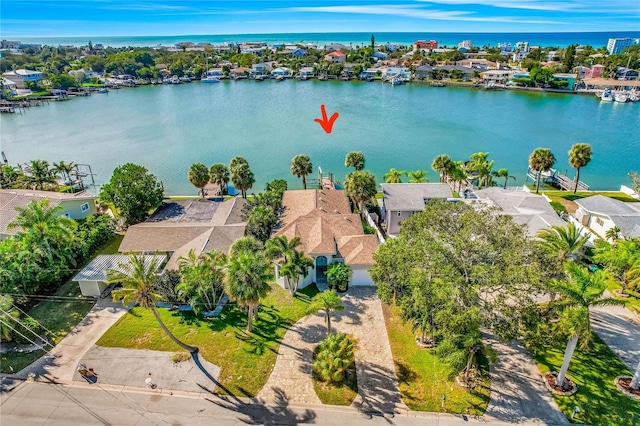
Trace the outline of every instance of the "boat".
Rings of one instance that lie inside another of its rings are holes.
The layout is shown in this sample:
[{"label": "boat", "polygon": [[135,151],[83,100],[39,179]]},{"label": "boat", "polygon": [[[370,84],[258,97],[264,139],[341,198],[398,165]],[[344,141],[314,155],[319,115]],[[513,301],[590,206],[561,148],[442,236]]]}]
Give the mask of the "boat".
[{"label": "boat", "polygon": [[174,76],[168,81],[172,84],[179,84],[181,83],[180,79],[176,76]]},{"label": "boat", "polygon": [[107,93],[110,91],[105,87],[104,87],[100,89],[99,92],[100,93]]},{"label": "boat", "polygon": [[265,77],[263,76],[265,75],[256,75],[254,79],[256,81],[263,81]]},{"label": "boat", "polygon": [[207,76],[205,77],[200,79],[201,83],[219,83],[220,81],[217,77],[211,76]]},{"label": "boat", "polygon": [[613,94],[611,90],[611,89],[608,88],[604,90],[600,96],[600,100],[604,102],[609,102],[613,101]]},{"label": "boat", "polygon": [[185,83],[191,82],[191,78],[187,76],[184,76],[179,78],[181,82],[187,82]]},{"label": "boat", "polygon": [[200,82],[203,83],[219,83],[220,81],[219,77],[214,76],[209,73],[208,62],[208,58],[206,55],[205,60],[205,71],[202,75]]},{"label": "boat", "polygon": [[639,97],[637,92],[633,91],[629,91],[628,94],[628,100],[631,102],[636,102],[640,100],[640,97]]},{"label": "boat", "polygon": [[628,101],[628,97],[626,93],[623,91],[617,91],[613,93],[613,97],[615,102],[624,103]]},{"label": "boat", "polygon": [[284,80],[284,76],[280,75],[277,75],[275,78],[275,80],[279,82]]}]

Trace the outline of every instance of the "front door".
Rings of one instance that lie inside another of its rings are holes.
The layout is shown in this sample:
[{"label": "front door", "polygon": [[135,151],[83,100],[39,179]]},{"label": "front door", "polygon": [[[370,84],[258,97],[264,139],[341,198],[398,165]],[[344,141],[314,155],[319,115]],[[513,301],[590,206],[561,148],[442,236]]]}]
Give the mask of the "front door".
[{"label": "front door", "polygon": [[317,284],[327,284],[327,277],[326,273],[327,269],[327,264],[328,262],[326,256],[318,256],[316,259],[316,280]]}]

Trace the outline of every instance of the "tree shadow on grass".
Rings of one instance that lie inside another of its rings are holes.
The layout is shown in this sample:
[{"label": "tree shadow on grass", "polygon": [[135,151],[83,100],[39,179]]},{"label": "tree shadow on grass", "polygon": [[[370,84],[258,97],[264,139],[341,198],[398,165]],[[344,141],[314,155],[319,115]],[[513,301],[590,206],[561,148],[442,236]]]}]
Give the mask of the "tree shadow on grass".
[{"label": "tree shadow on grass", "polygon": [[253,425],[292,425],[309,424],[314,423],[317,416],[313,410],[307,409],[299,413],[293,411],[289,406],[288,399],[284,390],[275,387],[275,404],[266,406],[263,401],[255,398],[251,398],[250,402],[246,403],[236,398],[229,398],[225,396],[219,396],[216,400],[208,398],[206,400],[218,406],[228,410],[234,411],[242,415],[238,420],[246,424]]}]

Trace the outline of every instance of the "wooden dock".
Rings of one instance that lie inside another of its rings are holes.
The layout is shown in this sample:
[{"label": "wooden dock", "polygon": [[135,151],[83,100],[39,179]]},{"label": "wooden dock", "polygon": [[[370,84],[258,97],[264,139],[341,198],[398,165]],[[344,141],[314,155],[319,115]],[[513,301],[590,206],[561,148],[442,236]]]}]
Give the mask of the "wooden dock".
[{"label": "wooden dock", "polygon": [[[574,191],[576,185],[574,179],[570,178],[566,174],[562,174],[555,169],[551,169],[548,174],[542,174],[540,178],[541,182],[546,183],[559,188],[562,190],[570,191]],[[589,191],[589,185],[579,180],[577,187],[577,191]],[[537,174],[538,173],[529,168],[527,172],[527,179],[531,178],[535,184]]]}]

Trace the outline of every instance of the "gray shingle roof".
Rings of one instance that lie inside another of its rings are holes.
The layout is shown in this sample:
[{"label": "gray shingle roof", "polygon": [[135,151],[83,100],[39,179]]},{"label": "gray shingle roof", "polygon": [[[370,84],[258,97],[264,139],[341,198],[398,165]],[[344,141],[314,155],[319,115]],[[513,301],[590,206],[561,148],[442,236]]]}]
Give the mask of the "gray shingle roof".
[{"label": "gray shingle roof", "polygon": [[597,195],[575,200],[575,202],[586,210],[593,213],[598,213],[606,215],[640,215],[638,211],[624,202],[611,198],[600,195]]},{"label": "gray shingle roof", "polygon": [[[120,271],[125,270],[119,265],[129,263],[129,255],[98,255],[73,278],[73,281],[107,281],[106,272],[107,270],[112,269]],[[145,266],[148,268],[154,256],[148,254],[145,258]],[[160,265],[166,261],[166,256],[162,255],[158,255],[159,261],[158,265]]]},{"label": "gray shingle roof", "polygon": [[425,205],[425,201],[431,199],[446,199],[452,197],[452,192],[448,184],[444,183],[399,183],[395,184],[381,184],[384,197],[384,205],[387,211],[422,211]]}]

